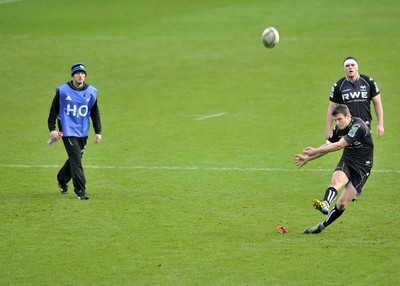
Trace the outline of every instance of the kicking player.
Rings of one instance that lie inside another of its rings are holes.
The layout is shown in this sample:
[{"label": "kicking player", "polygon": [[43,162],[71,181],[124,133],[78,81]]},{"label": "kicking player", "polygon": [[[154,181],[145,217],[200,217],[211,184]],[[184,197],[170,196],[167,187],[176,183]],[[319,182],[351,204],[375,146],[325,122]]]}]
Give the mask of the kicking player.
[{"label": "kicking player", "polygon": [[[323,201],[316,199],[313,202],[314,207],[327,216],[326,220],[313,227],[307,228],[303,234],[316,234],[322,231],[342,215],[348,205],[354,197],[361,194],[362,189],[370,174],[373,164],[373,151],[374,147],[370,129],[364,121],[359,118],[351,116],[349,108],[346,105],[340,104],[333,108],[332,117],[336,124],[330,137],[327,143],[317,148],[307,147],[303,150],[304,155],[300,154],[295,155],[295,164],[300,167],[310,161],[318,158],[328,153],[343,149],[343,154],[332,176],[331,182],[325,193]],[[330,206],[337,196],[340,188],[344,188],[335,205],[330,211]]]}]

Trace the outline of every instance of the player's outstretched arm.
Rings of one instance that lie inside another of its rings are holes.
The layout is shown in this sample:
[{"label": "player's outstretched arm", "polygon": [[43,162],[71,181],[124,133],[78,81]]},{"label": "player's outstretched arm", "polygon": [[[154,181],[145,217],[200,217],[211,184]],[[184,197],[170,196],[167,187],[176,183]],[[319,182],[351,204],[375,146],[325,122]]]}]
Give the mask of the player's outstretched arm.
[{"label": "player's outstretched arm", "polygon": [[[306,164],[308,162],[318,158],[324,155],[325,154],[313,154],[315,155],[308,154],[304,155],[300,154],[296,154],[294,159],[295,165],[299,167],[300,168]],[[317,150],[314,148],[309,146],[304,149],[303,151],[304,153],[306,149],[307,150],[311,152],[311,150]],[[320,147],[324,146],[329,144],[330,143],[326,143],[320,146]]]},{"label": "player's outstretched arm", "polygon": [[299,154],[296,154],[295,157],[294,162],[295,160],[295,165],[299,167],[300,168],[306,164],[308,162],[318,158],[322,156],[322,154],[318,154],[311,156]]},{"label": "player's outstretched arm", "polygon": [[327,143],[317,148],[309,147],[307,147],[303,150],[304,154],[305,154],[309,156],[320,155],[319,157],[324,155],[330,152],[332,152],[340,150],[348,146],[349,144],[345,141],[344,137],[337,142],[327,144],[329,143]]}]

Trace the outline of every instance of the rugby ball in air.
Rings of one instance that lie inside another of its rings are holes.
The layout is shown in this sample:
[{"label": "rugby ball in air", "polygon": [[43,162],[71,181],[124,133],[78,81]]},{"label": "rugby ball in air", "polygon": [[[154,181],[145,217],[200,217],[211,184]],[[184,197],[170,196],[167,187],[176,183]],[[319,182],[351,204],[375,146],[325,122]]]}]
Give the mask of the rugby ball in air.
[{"label": "rugby ball in air", "polygon": [[262,34],[262,41],[263,45],[267,48],[272,48],[276,46],[279,42],[279,34],[277,30],[273,27],[268,27],[267,30],[266,28]]}]

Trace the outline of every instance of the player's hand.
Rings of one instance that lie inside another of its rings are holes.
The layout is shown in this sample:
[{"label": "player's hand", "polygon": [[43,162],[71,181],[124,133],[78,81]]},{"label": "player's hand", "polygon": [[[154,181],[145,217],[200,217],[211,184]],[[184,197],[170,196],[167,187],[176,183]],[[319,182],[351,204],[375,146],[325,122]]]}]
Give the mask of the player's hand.
[{"label": "player's hand", "polygon": [[101,134],[96,134],[94,138],[94,143],[96,144],[100,143],[102,138]]},{"label": "player's hand", "polygon": [[315,148],[309,146],[307,147],[303,150],[304,154],[309,155],[307,156],[312,156],[316,154],[317,153]]},{"label": "player's hand", "polygon": [[300,154],[296,154],[295,157],[294,162],[295,160],[295,165],[299,167],[300,168],[305,165],[308,161],[309,157],[307,156],[302,155]]},{"label": "player's hand", "polygon": [[59,140],[60,138],[58,134],[58,131],[54,130],[50,132],[50,137],[51,141],[55,142]]},{"label": "player's hand", "polygon": [[376,133],[378,137],[378,138],[384,135],[384,127],[378,124],[376,129]]}]

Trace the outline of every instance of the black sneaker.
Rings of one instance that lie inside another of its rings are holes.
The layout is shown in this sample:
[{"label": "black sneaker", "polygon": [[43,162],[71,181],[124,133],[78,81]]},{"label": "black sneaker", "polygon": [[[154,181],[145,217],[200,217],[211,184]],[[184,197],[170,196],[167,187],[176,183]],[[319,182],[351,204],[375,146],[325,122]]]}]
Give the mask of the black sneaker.
[{"label": "black sneaker", "polygon": [[323,231],[325,228],[322,223],[318,224],[317,226],[308,228],[302,233],[304,234],[317,234]]},{"label": "black sneaker", "polygon": [[68,189],[68,185],[63,185],[58,182],[58,185],[60,189],[60,191],[62,195],[69,194]]},{"label": "black sneaker", "polygon": [[78,199],[83,200],[88,200],[89,198],[84,191],[78,191],[80,192],[76,192],[77,196]]}]

